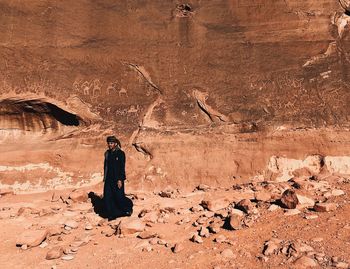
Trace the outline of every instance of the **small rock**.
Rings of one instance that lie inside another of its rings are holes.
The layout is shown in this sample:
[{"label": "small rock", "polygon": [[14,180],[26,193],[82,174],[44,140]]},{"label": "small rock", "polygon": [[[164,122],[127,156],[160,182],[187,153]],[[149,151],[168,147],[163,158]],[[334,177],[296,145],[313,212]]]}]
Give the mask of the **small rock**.
[{"label": "small rock", "polygon": [[291,216],[296,215],[301,213],[302,212],[298,209],[289,209],[285,211],[284,215],[287,216]]},{"label": "small rock", "polygon": [[78,228],[79,224],[77,221],[73,220],[68,220],[64,222],[64,224],[66,227],[64,228],[68,227],[72,229],[74,229]]},{"label": "small rock", "polygon": [[298,201],[298,206],[297,204],[298,209],[308,208],[312,208],[315,204],[315,201],[312,199],[308,197],[302,195],[296,194]]},{"label": "small rock", "polygon": [[69,199],[70,199],[75,202],[86,202],[88,200],[88,196],[87,192],[86,192],[82,190],[77,189],[73,191],[69,194]]},{"label": "small rock", "polygon": [[345,192],[342,190],[336,189],[331,191],[332,196],[340,196],[345,195]]},{"label": "small rock", "polygon": [[210,187],[209,186],[204,184],[201,184],[195,188],[197,188],[197,190],[206,191],[210,190]]},{"label": "small rock", "polygon": [[196,243],[200,243],[199,244],[203,243],[203,241],[201,237],[198,235],[196,234],[192,236],[191,240]]},{"label": "small rock", "polygon": [[172,253],[177,253],[183,250],[184,250],[184,248],[183,244],[179,243],[176,243],[172,250],[174,252]]},{"label": "small rock", "polygon": [[280,245],[279,247],[280,242],[277,238],[276,240],[272,240],[265,242],[264,247],[263,253],[265,256],[269,256],[270,255],[275,254],[279,251],[280,247]]},{"label": "small rock", "polygon": [[317,262],[315,260],[311,258],[306,256],[303,256],[299,258],[294,262],[294,266],[295,265],[299,268],[306,268],[315,267],[317,266]]},{"label": "small rock", "polygon": [[226,208],[229,204],[230,203],[227,199],[223,198],[218,198],[220,199],[203,200],[201,203],[202,206],[206,209],[213,212],[218,211],[218,210]]},{"label": "small rock", "polygon": [[140,219],[136,218],[128,218],[122,220],[118,228],[120,234],[124,235],[138,233],[136,232],[141,232],[145,230],[145,225]]},{"label": "small rock", "polygon": [[232,215],[237,215],[241,217],[245,216],[244,215],[244,212],[238,209],[233,208],[233,209],[230,210],[229,214]]},{"label": "small rock", "polygon": [[46,248],[48,245],[49,244],[45,241],[43,242],[38,246],[41,248]]},{"label": "small rock", "polygon": [[213,240],[218,243],[222,243],[227,241],[226,237],[224,235],[220,235],[218,236]]},{"label": "small rock", "polygon": [[254,204],[248,199],[244,199],[240,201],[236,204],[236,208],[237,208],[248,214],[252,212],[255,208]]},{"label": "small rock", "polygon": [[314,207],[314,210],[318,212],[326,212],[333,211],[337,209],[337,204],[333,203],[316,203]]},{"label": "small rock", "polygon": [[271,194],[268,192],[263,190],[261,191],[255,192],[255,200],[260,201],[266,202],[270,200],[271,200]]},{"label": "small rock", "polygon": [[322,242],[324,239],[320,237],[316,237],[318,238],[313,238],[312,241],[315,242]]},{"label": "small rock", "polygon": [[144,231],[140,233],[140,235],[139,233],[137,237],[143,239],[148,239],[152,238],[157,237],[157,233],[149,231]]},{"label": "small rock", "polygon": [[22,251],[23,250],[27,250],[28,248],[29,247],[25,244],[21,246]]},{"label": "small rock", "polygon": [[318,217],[318,215],[307,215],[306,214],[305,219],[311,220],[319,218]]},{"label": "small rock", "polygon": [[85,230],[92,230],[93,228],[93,226],[89,223],[85,225]]},{"label": "small rock", "polygon": [[14,191],[11,189],[0,189],[0,198],[1,196],[10,195],[14,195]]},{"label": "small rock", "polygon": [[236,256],[231,249],[226,249],[221,252],[222,257],[229,259],[232,259],[236,257]]},{"label": "small rock", "polygon": [[114,235],[115,233],[116,235],[116,230],[109,226],[105,226],[105,228],[104,226],[101,232],[103,234],[107,237],[110,237]]},{"label": "small rock", "polygon": [[64,257],[63,255],[61,259],[67,261],[73,260],[74,258],[74,256],[72,255],[64,255]]},{"label": "small rock", "polygon": [[285,208],[290,209],[295,209],[299,201],[298,202],[298,198],[294,190],[288,189],[285,191],[284,191],[280,200],[281,203]]},{"label": "small rock", "polygon": [[341,268],[348,269],[349,268],[349,264],[345,262],[337,262],[335,265],[336,268]]},{"label": "small rock", "polygon": [[58,202],[60,199],[60,195],[58,195],[55,191],[52,195],[51,200],[51,202]]},{"label": "small rock", "polygon": [[47,230],[39,230],[31,231],[33,230],[28,230],[24,232],[17,238],[16,243],[17,246],[27,245],[29,247],[34,247],[39,245],[45,240],[48,233]]},{"label": "small rock", "polygon": [[228,219],[227,223],[229,224],[229,228],[233,230],[238,230],[242,228],[242,223],[241,225],[242,217],[240,216],[235,214],[231,214],[228,218]]},{"label": "small rock", "polygon": [[199,234],[201,237],[205,237],[206,238],[210,236],[210,235],[209,231],[206,227],[202,226],[199,232]]},{"label": "small rock", "polygon": [[268,211],[272,212],[280,208],[278,205],[274,204],[270,205],[270,207],[268,209]]},{"label": "small rock", "polygon": [[63,248],[59,246],[57,247],[55,247],[48,251],[46,255],[46,259],[49,260],[56,259],[60,258],[63,254]]},{"label": "small rock", "polygon": [[157,245],[158,243],[158,238],[151,238],[149,241],[150,245]]}]

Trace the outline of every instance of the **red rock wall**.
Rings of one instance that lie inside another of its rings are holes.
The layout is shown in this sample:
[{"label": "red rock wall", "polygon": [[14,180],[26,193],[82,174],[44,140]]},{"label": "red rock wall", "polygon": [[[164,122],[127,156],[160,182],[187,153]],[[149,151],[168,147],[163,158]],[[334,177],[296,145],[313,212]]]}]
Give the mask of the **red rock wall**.
[{"label": "red rock wall", "polygon": [[[71,172],[73,180],[89,177],[100,170],[105,136],[114,133],[121,138],[128,155],[129,179],[136,184],[147,178],[147,169],[158,169],[163,178],[151,181],[151,186],[170,184],[186,185],[205,181],[231,184],[231,177],[247,177],[263,171],[270,156],[282,154],[301,157],[308,153],[346,155],[350,152],[342,135],[339,150],[333,150],[325,131],[313,135],[300,150],[290,138],[276,146],[270,141],[271,134],[283,128],[347,128],[349,118],[349,91],[347,83],[349,73],[348,18],[338,1],[265,0],[151,1],[144,0],[124,1],[78,1],[5,1],[1,3],[0,46],[0,114],[1,144],[7,157],[0,157],[3,165],[23,165],[27,163],[46,162]],[[52,106],[57,107],[78,120],[80,124],[67,124]],[[245,137],[243,144],[237,139],[241,136]]]}]

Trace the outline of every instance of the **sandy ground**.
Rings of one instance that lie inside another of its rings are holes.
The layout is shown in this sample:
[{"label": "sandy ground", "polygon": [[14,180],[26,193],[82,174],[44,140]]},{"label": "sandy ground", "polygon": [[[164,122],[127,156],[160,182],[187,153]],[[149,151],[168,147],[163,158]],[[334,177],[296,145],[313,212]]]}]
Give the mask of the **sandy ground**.
[{"label": "sandy ground", "polygon": [[[0,197],[0,260],[1,268],[307,268],[295,261],[300,257],[311,257],[315,268],[345,268],[350,261],[350,207],[349,200],[350,185],[347,177],[328,177],[329,186],[323,189],[300,187],[296,191],[311,198],[315,201],[325,201],[337,204],[337,209],[329,212],[317,212],[311,207],[300,209],[299,214],[287,216],[285,212],[292,212],[278,206],[275,211],[268,211],[269,206],[279,200],[273,197],[265,201],[259,201],[253,197],[266,183],[247,184],[226,189],[208,189],[184,193],[174,190],[167,190],[168,197],[162,197],[157,193],[139,192],[135,190],[128,190],[129,197],[133,199],[135,213],[129,218],[125,217],[111,222],[101,222],[101,218],[95,213],[90,198],[84,202],[74,202],[67,198],[72,190],[56,191],[55,197],[63,196],[63,200],[52,201],[53,192],[23,195],[4,195]],[[197,234],[201,226],[205,226],[212,221],[222,224],[225,216],[240,199],[250,196],[254,210],[243,216],[251,221],[238,230],[220,228],[216,233],[209,233],[209,237],[201,237],[204,243],[197,243],[190,240],[193,234]],[[59,225],[60,235],[46,236],[46,240],[39,246],[31,247],[16,246],[18,236],[26,230],[46,230],[55,225]],[[141,220],[146,230],[157,235],[162,244],[157,243],[157,239],[141,239],[136,236],[140,233],[120,235],[115,227],[120,222],[129,219]],[[72,260],[67,261],[60,259],[46,260],[46,253],[55,246],[62,246],[66,252],[72,249],[71,245],[79,237],[89,238],[87,244],[74,248]],[[282,240],[281,247],[274,250],[273,254],[264,253],[264,243],[275,238]],[[226,203],[226,209],[204,210],[199,204],[204,200],[209,200],[220,209],[223,198]],[[305,244],[310,248],[305,252],[300,248],[288,253],[283,253],[282,245]],[[282,190],[295,187],[291,183],[268,183],[269,189]],[[63,228],[67,219],[74,220],[79,224],[76,229]],[[102,194],[102,184],[82,190],[84,194],[91,191]],[[335,189],[343,190],[345,194],[338,196],[329,194]],[[144,208],[150,212],[141,218],[137,217]],[[225,236],[225,242],[219,243],[214,241],[219,236]],[[178,243],[182,250],[174,254],[173,247]],[[106,232],[111,230],[113,234],[106,237]],[[318,216],[314,219],[307,219],[306,216]],[[88,223],[92,226],[90,230],[85,229]],[[197,220],[202,216],[204,221]],[[309,179],[303,182],[313,182]],[[152,214],[158,216],[152,219]]]}]

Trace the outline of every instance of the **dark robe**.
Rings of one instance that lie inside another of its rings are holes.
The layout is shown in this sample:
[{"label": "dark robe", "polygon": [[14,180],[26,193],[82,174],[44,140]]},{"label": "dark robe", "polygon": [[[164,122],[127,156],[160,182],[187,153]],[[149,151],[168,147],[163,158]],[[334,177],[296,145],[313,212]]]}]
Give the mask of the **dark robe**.
[{"label": "dark robe", "polygon": [[[104,191],[103,198],[108,219],[112,220],[118,217],[122,216],[131,215],[131,208],[129,208],[128,200],[125,196],[124,187],[124,182],[126,178],[125,173],[125,154],[122,150],[117,148],[113,151],[108,149],[105,153],[104,168]],[[121,180],[123,186],[119,189],[117,185],[117,180]]]}]

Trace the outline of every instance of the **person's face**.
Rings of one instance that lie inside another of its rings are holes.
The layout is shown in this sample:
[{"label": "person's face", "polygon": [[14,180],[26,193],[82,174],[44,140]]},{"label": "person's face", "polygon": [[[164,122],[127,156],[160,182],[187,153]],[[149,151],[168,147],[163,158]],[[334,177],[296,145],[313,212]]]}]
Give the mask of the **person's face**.
[{"label": "person's face", "polygon": [[117,144],[114,142],[108,142],[107,144],[109,149],[112,150],[114,150],[115,149]]}]

